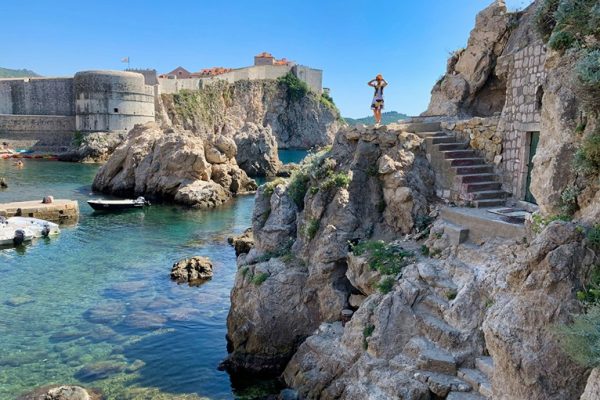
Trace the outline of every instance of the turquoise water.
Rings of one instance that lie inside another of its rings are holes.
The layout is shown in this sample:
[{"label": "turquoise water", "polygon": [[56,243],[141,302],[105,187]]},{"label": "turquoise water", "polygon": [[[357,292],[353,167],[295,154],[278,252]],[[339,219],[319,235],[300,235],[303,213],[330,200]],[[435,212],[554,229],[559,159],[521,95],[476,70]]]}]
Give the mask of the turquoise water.
[{"label": "turquoise water", "polygon": [[[170,205],[154,205],[146,210],[115,214],[97,214],[84,202],[91,197],[89,188],[98,166],[44,161],[27,160],[24,169],[16,169],[10,161],[0,161],[0,176],[6,176],[10,187],[0,191],[0,202],[40,199],[45,195],[79,200],[81,214],[79,224],[64,228],[58,237],[38,241],[17,249],[0,249],[0,399],[9,399],[41,385],[64,383],[77,383],[102,389],[108,399],[228,399],[238,397],[250,398],[262,388],[272,389],[269,382],[256,382],[254,387],[234,387],[229,376],[215,368],[226,355],[226,318],[229,307],[229,295],[236,272],[234,250],[225,242],[228,235],[241,232],[250,225],[253,196],[240,197],[217,210],[195,211]],[[209,256],[214,263],[214,278],[200,287],[177,285],[169,280],[170,267],[176,260],[193,255]]]},{"label": "turquoise water", "polygon": [[280,161],[284,164],[293,163],[297,163],[301,162],[308,153],[308,150],[296,149],[278,149],[278,154]]}]

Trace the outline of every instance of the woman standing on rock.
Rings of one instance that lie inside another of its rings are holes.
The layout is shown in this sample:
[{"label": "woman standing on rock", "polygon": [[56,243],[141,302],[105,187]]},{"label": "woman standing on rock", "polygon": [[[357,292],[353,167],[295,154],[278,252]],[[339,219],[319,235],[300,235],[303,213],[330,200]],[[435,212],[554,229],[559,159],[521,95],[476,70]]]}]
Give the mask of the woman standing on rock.
[{"label": "woman standing on rock", "polygon": [[376,123],[374,127],[379,127],[381,123],[381,112],[384,106],[383,90],[388,84],[380,73],[377,77],[369,82],[368,81],[368,85],[375,88],[375,93],[371,104],[371,108],[373,111]]}]

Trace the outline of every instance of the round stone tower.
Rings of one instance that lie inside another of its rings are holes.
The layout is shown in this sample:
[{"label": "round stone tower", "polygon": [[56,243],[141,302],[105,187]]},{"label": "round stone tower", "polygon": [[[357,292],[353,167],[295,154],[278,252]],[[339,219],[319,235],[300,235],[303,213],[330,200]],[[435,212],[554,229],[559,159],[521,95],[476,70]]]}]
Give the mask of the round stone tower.
[{"label": "round stone tower", "polygon": [[76,129],[83,132],[98,131],[129,131],[136,124],[144,123],[155,120],[154,97],[153,87],[145,85],[143,74],[121,71],[85,71],[76,73],[74,80],[76,123]]}]

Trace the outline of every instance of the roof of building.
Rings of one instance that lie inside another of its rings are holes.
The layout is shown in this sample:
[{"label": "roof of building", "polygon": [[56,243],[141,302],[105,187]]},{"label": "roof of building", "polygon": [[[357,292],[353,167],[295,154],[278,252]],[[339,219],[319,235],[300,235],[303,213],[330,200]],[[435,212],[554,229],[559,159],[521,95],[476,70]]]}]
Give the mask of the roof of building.
[{"label": "roof of building", "polygon": [[220,75],[224,73],[232,71],[232,69],[231,68],[219,67],[213,67],[211,68],[203,69],[197,72],[191,74],[192,77],[200,77],[213,76]]},{"label": "roof of building", "polygon": [[263,52],[259,54],[254,57],[261,58],[274,58],[273,55],[267,52]]},{"label": "roof of building", "polygon": [[161,76],[165,76],[174,75],[176,76],[181,75],[185,75],[189,76],[191,73],[186,69],[180,66],[178,66],[178,67],[171,71],[164,74],[161,74]]}]

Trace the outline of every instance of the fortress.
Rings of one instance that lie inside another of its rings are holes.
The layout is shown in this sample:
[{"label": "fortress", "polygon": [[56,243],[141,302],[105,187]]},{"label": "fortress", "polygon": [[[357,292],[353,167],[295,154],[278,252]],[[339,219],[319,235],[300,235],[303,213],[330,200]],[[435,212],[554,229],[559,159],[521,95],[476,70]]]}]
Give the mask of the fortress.
[{"label": "fortress", "polygon": [[223,80],[231,83],[242,80],[276,79],[289,73],[306,82],[313,91],[320,94],[322,90],[322,71],[299,65],[286,60],[277,60],[267,52],[255,56],[255,65],[239,69],[212,68],[192,74],[180,67],[170,73],[159,76],[154,70],[104,71],[86,71],[77,73],[71,78],[18,78],[0,79],[0,142],[8,142],[12,148],[28,148],[43,152],[63,152],[71,142],[76,132],[127,132],[137,124],[155,121],[155,99],[162,93],[176,93],[182,90],[200,90],[207,85]]}]

